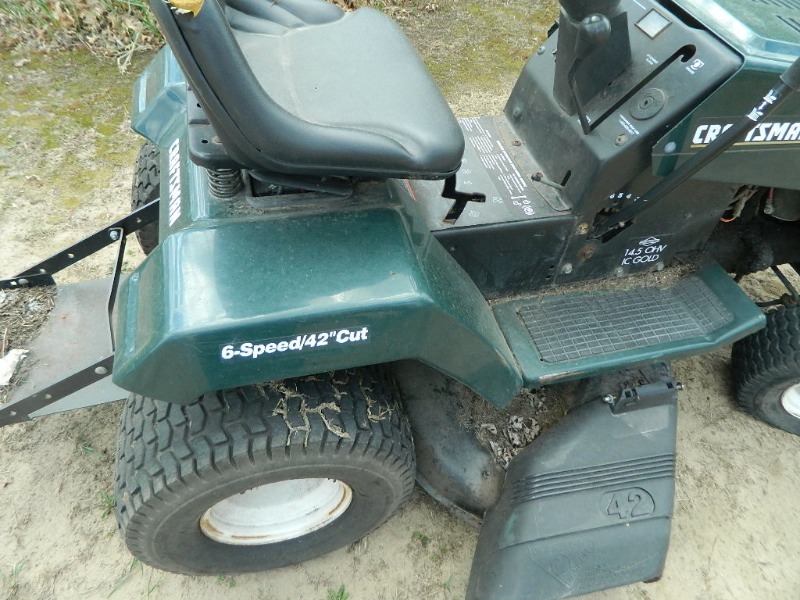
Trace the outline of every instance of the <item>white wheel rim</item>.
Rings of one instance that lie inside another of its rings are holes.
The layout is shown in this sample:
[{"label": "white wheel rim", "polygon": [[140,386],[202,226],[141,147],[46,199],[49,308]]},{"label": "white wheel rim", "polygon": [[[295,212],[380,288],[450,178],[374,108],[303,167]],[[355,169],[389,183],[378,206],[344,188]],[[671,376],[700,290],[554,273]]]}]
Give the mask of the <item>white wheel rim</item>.
[{"label": "white wheel rim", "polygon": [[328,525],[344,514],[352,500],[352,489],[340,480],[314,478],[290,480],[259,486],[229,497],[215,504],[204,513],[200,521],[200,527],[204,534],[211,539],[224,544],[244,546],[270,544],[301,537]]},{"label": "white wheel rim", "polygon": [[782,394],[781,399],[782,406],[789,414],[795,418],[800,419],[800,382],[790,387]]}]

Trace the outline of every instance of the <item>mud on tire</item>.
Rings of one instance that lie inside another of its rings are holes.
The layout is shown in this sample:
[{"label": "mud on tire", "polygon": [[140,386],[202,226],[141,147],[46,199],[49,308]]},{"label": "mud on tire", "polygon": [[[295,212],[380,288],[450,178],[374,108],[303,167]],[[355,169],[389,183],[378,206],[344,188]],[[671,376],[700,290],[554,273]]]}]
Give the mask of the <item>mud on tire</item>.
[{"label": "mud on tire", "polygon": [[[308,560],[354,542],[385,521],[404,502],[413,489],[415,470],[413,449],[409,425],[398,404],[393,382],[382,369],[367,368],[234,389],[207,395],[184,407],[134,395],[128,400],[122,416],[116,470],[116,515],[121,533],[131,552],[143,562],[163,570],[189,574],[216,574],[265,570]],[[211,507],[257,486],[307,478],[311,481],[330,479],[352,490],[351,502],[339,517],[315,530],[281,541],[243,545],[214,541],[198,525]]]},{"label": "mud on tire", "polygon": [[800,408],[800,402],[795,402],[800,396],[800,306],[778,307],[766,314],[767,323],[765,328],[733,345],[732,362],[737,402],[742,409],[769,424],[791,433],[800,435],[800,417],[787,411],[786,406]]}]

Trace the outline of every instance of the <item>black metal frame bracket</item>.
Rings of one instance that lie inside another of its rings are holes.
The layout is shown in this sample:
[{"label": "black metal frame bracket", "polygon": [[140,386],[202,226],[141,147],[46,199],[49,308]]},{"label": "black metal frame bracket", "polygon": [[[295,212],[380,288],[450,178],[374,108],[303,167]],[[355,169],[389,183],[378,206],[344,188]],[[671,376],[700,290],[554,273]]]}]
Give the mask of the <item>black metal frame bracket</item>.
[{"label": "black metal frame bracket", "polygon": [[677,392],[684,388],[681,383],[670,380],[665,382],[657,382],[635,387],[627,387],[622,390],[619,396],[610,395],[603,397],[603,401],[609,404],[614,414],[624,413],[674,403],[677,397]]},{"label": "black metal frame bracket", "polygon": [[[767,308],[780,305],[795,305],[800,303],[800,294],[778,265],[773,265],[770,268],[787,290],[789,294],[783,294],[780,298],[769,301],[755,303],[762,308]],[[800,273],[795,265],[790,266],[798,273]]]},{"label": "black metal frame bracket", "polygon": [[29,420],[30,415],[60,400],[109,376],[112,371],[114,355],[114,336],[112,322],[112,314],[120,281],[127,236],[156,221],[159,214],[159,201],[156,200],[88,236],[77,243],[55,254],[11,278],[0,280],[0,289],[18,289],[55,284],[54,274],[113,244],[117,244],[117,251],[106,305],[110,340],[110,352],[102,359],[26,397],[0,407],[0,427]]},{"label": "black metal frame bracket", "polygon": [[50,405],[108,376],[112,372],[113,354],[63,379],[48,387],[15,402],[0,407],[0,427],[31,420],[29,415]]},{"label": "black metal frame bracket", "polygon": [[39,286],[54,285],[53,275],[108,246],[117,242],[129,235],[156,221],[159,214],[159,201],[155,200],[107,226],[91,234],[75,244],[64,249],[10,278],[0,280],[0,289],[14,289]]}]

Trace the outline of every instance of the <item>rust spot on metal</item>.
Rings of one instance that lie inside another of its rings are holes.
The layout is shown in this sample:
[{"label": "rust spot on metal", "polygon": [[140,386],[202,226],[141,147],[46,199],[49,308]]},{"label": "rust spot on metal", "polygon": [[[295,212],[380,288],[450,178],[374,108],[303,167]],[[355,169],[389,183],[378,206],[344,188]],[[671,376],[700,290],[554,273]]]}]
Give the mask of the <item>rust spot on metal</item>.
[{"label": "rust spot on metal", "polygon": [[201,531],[202,530],[212,533],[218,536],[223,536],[222,532],[213,526],[210,522],[208,518],[204,515],[200,520]]},{"label": "rust spot on metal", "polygon": [[[348,493],[347,488],[341,496],[339,503],[329,511],[328,510],[327,516],[329,517],[335,514],[340,508],[345,503],[349,504],[349,502],[352,498],[352,492]],[[349,486],[346,487],[349,488]]]}]

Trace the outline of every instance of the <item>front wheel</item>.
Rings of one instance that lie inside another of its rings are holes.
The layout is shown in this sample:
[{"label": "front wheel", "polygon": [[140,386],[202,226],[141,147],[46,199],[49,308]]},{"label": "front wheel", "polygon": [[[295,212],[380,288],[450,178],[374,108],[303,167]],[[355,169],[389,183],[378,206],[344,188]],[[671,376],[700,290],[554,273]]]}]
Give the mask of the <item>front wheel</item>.
[{"label": "front wheel", "polygon": [[737,401],[742,409],[769,424],[794,434],[800,435],[800,306],[795,305],[778,308],[768,313],[766,328],[734,344],[732,356]]},{"label": "front wheel", "polygon": [[388,519],[414,489],[414,455],[409,425],[397,402],[394,384],[382,370],[370,368],[270,383],[209,394],[186,407],[132,395],[126,405],[121,423],[116,478],[117,518],[124,540],[135,557],[159,569],[188,574],[218,574],[265,570],[305,561],[356,541]]}]

